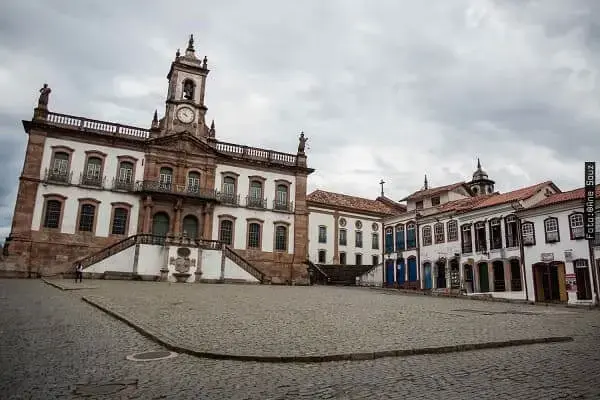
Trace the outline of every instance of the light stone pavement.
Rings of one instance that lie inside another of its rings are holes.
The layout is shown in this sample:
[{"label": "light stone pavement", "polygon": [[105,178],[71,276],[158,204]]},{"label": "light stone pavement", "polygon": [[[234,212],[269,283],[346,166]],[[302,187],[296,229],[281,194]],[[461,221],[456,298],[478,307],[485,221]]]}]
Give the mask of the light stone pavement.
[{"label": "light stone pavement", "polygon": [[314,286],[299,287],[245,285],[190,284],[113,281],[98,281],[99,289],[77,291],[81,295],[114,311],[183,347],[203,352],[265,357],[324,356],[336,354],[367,353],[559,336],[585,335],[592,332],[598,321],[590,316],[600,317],[600,313],[573,309],[480,301],[423,296],[404,296],[363,288]]},{"label": "light stone pavement", "polygon": [[[379,359],[370,361],[305,364],[277,364],[210,360],[184,355],[165,360],[140,363],[126,360],[128,354],[161,348],[125,325],[79,300],[84,291],[60,291],[36,280],[0,280],[0,399],[25,399],[80,398],[72,393],[78,383],[102,384],[113,381],[134,383],[119,393],[93,397],[100,399],[295,399],[299,398],[380,399],[600,399],[600,312],[576,310],[571,314],[562,314],[566,309],[538,307],[532,310],[543,311],[550,324],[555,324],[555,318],[563,318],[577,334],[573,342],[507,348],[448,354]],[[384,295],[378,292],[355,289],[318,288],[335,296],[357,296],[365,300],[364,308],[390,301],[446,301],[446,308],[511,308],[515,306],[418,297]],[[296,290],[312,288],[288,288],[293,299]],[[106,290],[103,284],[99,289],[89,290],[88,294]],[[235,286],[241,294],[248,286]],[[153,307],[154,301],[147,299],[146,307]],[[222,304],[231,300],[221,295]],[[479,316],[488,322],[490,316]],[[125,290],[130,286],[119,286]]]}]

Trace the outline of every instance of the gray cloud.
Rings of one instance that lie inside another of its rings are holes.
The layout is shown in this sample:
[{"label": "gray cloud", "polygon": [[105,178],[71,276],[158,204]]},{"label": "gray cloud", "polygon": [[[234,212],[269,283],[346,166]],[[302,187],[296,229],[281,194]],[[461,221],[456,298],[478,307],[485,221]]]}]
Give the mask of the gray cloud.
[{"label": "gray cloud", "polygon": [[30,118],[40,85],[47,80],[53,89],[50,106],[54,111],[148,127],[154,109],[164,112],[165,76],[177,47],[185,47],[188,33],[195,33],[197,53],[208,56],[211,70],[207,90],[209,119],[215,118],[220,139],[294,152],[300,129],[309,136],[309,161],[316,170],[309,186],[375,198],[380,178],[386,179],[386,194],[398,199],[422,186],[425,172],[433,186],[470,178],[478,156],[501,191],[551,178],[565,190],[581,185],[582,162],[598,155],[600,120],[600,4],[594,0],[548,1],[504,0],[433,0],[426,3],[354,0],[286,2],[271,0],[202,2],[180,0],[152,5],[140,0],[110,3],[94,0],[78,1],[6,0],[0,18],[0,151],[5,174],[0,182],[0,236],[9,229],[25,142],[20,120]]}]

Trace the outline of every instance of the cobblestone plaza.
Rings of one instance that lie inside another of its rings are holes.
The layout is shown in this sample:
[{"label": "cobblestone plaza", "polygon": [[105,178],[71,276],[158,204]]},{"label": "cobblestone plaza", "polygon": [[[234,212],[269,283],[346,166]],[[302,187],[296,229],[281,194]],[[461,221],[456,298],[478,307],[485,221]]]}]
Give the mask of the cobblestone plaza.
[{"label": "cobblestone plaza", "polygon": [[[1,280],[0,284],[1,338],[0,398],[78,398],[85,390],[103,394],[93,398],[260,399],[321,398],[425,398],[564,399],[600,397],[600,379],[596,372],[600,367],[600,311],[523,305],[435,297],[399,295],[377,290],[353,288],[252,286],[248,285],[187,285],[114,281],[86,281],[81,290],[61,290],[36,280]],[[163,351],[167,349],[129,326],[86,302],[84,298],[122,317],[141,330],[146,329],[165,341],[199,352],[262,357],[363,353],[551,337],[573,337],[572,341],[460,352],[381,358],[372,360],[307,363],[281,363],[208,359],[186,354],[162,360],[139,362],[128,360],[126,356],[145,351]],[[59,284],[67,289],[75,285],[64,280]]]}]

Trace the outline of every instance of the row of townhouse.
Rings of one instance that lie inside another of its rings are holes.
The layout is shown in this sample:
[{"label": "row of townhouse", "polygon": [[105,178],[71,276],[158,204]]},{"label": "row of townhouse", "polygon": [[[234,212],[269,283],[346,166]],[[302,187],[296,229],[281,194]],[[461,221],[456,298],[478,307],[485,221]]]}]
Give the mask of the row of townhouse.
[{"label": "row of townhouse", "polygon": [[[479,165],[473,180],[435,188],[425,187],[407,197],[407,211],[384,220],[384,264],[377,270],[371,272],[386,286],[451,291],[462,291],[468,294],[488,294],[496,297],[543,302],[561,302],[591,304],[597,302],[600,270],[600,251],[596,249],[600,241],[589,241],[584,238],[584,189],[563,192],[550,181],[502,194],[493,191],[493,181],[489,180]],[[596,219],[596,231],[600,233],[600,214]]]}]

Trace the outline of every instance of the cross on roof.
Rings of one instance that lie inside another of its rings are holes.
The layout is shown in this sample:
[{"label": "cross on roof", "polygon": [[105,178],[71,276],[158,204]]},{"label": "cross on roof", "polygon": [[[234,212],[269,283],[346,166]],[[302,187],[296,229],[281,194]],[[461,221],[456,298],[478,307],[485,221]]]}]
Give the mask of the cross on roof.
[{"label": "cross on roof", "polygon": [[386,183],[382,178],[381,181],[379,183],[381,186],[381,197],[384,197],[384,184]]}]

